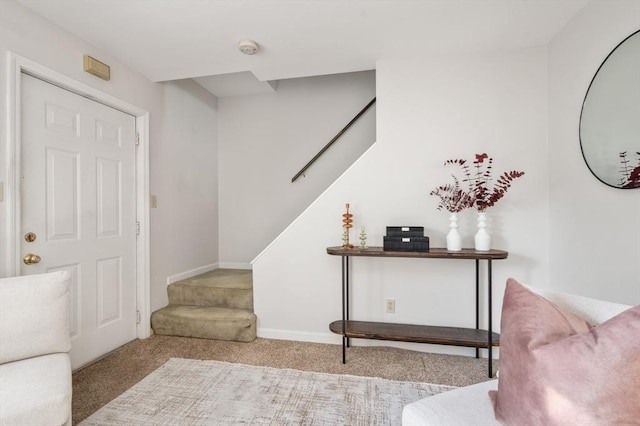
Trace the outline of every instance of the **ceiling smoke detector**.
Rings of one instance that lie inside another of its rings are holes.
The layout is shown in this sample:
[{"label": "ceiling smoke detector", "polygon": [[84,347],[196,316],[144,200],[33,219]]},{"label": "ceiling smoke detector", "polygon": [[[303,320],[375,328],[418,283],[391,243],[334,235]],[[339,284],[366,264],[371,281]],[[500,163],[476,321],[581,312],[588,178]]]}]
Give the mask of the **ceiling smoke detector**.
[{"label": "ceiling smoke detector", "polygon": [[243,39],[238,43],[238,47],[241,52],[248,55],[252,55],[257,53],[259,48],[257,43],[255,41],[247,39]]}]

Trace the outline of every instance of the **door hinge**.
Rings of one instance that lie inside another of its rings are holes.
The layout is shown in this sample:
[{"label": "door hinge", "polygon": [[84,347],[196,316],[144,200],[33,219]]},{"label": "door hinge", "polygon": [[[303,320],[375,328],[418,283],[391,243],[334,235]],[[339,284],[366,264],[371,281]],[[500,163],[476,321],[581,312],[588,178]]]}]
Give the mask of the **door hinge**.
[{"label": "door hinge", "polygon": [[140,222],[138,221],[136,221],[136,235],[140,235]]},{"label": "door hinge", "polygon": [[137,131],[135,134],[135,145],[138,146],[139,146],[140,142],[140,135]]},{"label": "door hinge", "polygon": [[139,310],[136,310],[136,324],[140,324],[141,322],[141,315]]}]

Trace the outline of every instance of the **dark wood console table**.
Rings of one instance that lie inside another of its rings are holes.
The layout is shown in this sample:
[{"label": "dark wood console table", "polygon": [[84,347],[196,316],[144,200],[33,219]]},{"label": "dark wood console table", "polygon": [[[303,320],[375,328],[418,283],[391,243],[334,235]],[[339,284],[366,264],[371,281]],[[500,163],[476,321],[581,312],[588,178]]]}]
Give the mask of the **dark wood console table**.
[{"label": "dark wood console table", "polygon": [[[439,344],[469,347],[476,347],[476,358],[479,358],[479,348],[488,348],[488,376],[493,378],[492,357],[492,346],[499,346],[499,334],[492,332],[492,260],[507,259],[508,252],[500,250],[478,251],[471,249],[463,249],[457,252],[449,251],[443,248],[431,248],[428,252],[385,251],[380,247],[357,248],[347,249],[339,246],[326,248],[328,255],[342,256],[342,320],[333,321],[329,326],[332,332],[342,335],[343,353],[342,363],[346,363],[346,349],[349,345],[349,338],[357,338]],[[443,327],[408,324],[389,323],[365,321],[352,321],[349,317],[349,278],[350,258],[359,256],[370,257],[395,257],[433,259],[475,260],[476,306],[475,328]],[[480,263],[481,259],[487,261],[488,330],[479,329],[479,311]]]}]

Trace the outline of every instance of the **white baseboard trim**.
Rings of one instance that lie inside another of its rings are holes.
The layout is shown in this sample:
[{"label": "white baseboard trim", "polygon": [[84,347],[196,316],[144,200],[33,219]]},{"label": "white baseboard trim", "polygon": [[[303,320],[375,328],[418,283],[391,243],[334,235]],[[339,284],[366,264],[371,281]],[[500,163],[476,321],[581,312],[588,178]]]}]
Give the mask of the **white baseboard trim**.
[{"label": "white baseboard trim", "polygon": [[251,263],[229,262],[219,262],[218,266],[219,268],[230,269],[239,269],[250,270],[253,268],[252,267]]},{"label": "white baseboard trim", "polygon": [[319,343],[336,344],[341,344],[341,336],[333,333],[322,333],[300,332],[276,329],[267,329],[258,327],[256,331],[258,337],[270,339],[284,340]]},{"label": "white baseboard trim", "polygon": [[186,279],[220,268],[219,263],[215,263],[207,265],[187,271],[173,275],[167,277],[167,286],[178,281]]}]

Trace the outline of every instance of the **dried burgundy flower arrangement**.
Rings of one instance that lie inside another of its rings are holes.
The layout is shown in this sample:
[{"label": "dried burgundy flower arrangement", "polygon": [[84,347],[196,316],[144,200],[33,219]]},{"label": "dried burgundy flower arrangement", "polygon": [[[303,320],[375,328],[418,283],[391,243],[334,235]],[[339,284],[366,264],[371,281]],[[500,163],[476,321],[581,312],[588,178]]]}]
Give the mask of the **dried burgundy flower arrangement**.
[{"label": "dried burgundy flower arrangement", "polygon": [[465,159],[447,160],[443,165],[457,165],[462,168],[463,176],[462,182],[466,182],[469,190],[465,191],[460,188],[460,180],[453,174],[454,183],[439,186],[429,194],[440,197],[439,209],[445,208],[451,212],[459,212],[469,207],[473,207],[482,212],[496,204],[506,193],[511,186],[512,181],[524,175],[522,171],[513,171],[503,172],[496,181],[495,185],[491,187],[493,159],[485,153],[475,155],[472,168]]},{"label": "dried burgundy flower arrangement", "polygon": [[621,169],[620,171],[622,175],[621,182],[621,187],[629,189],[630,188],[640,188],[640,152],[636,152],[638,159],[638,164],[634,167],[629,164],[629,160],[627,158],[627,151],[619,153],[621,165]]},{"label": "dried burgundy flower arrangement", "polygon": [[442,210],[443,208],[452,213],[457,213],[473,205],[473,199],[467,192],[462,190],[460,186],[459,181],[455,175],[452,175],[454,182],[436,187],[437,188],[430,192],[430,195],[438,196],[440,199],[437,209]]}]

